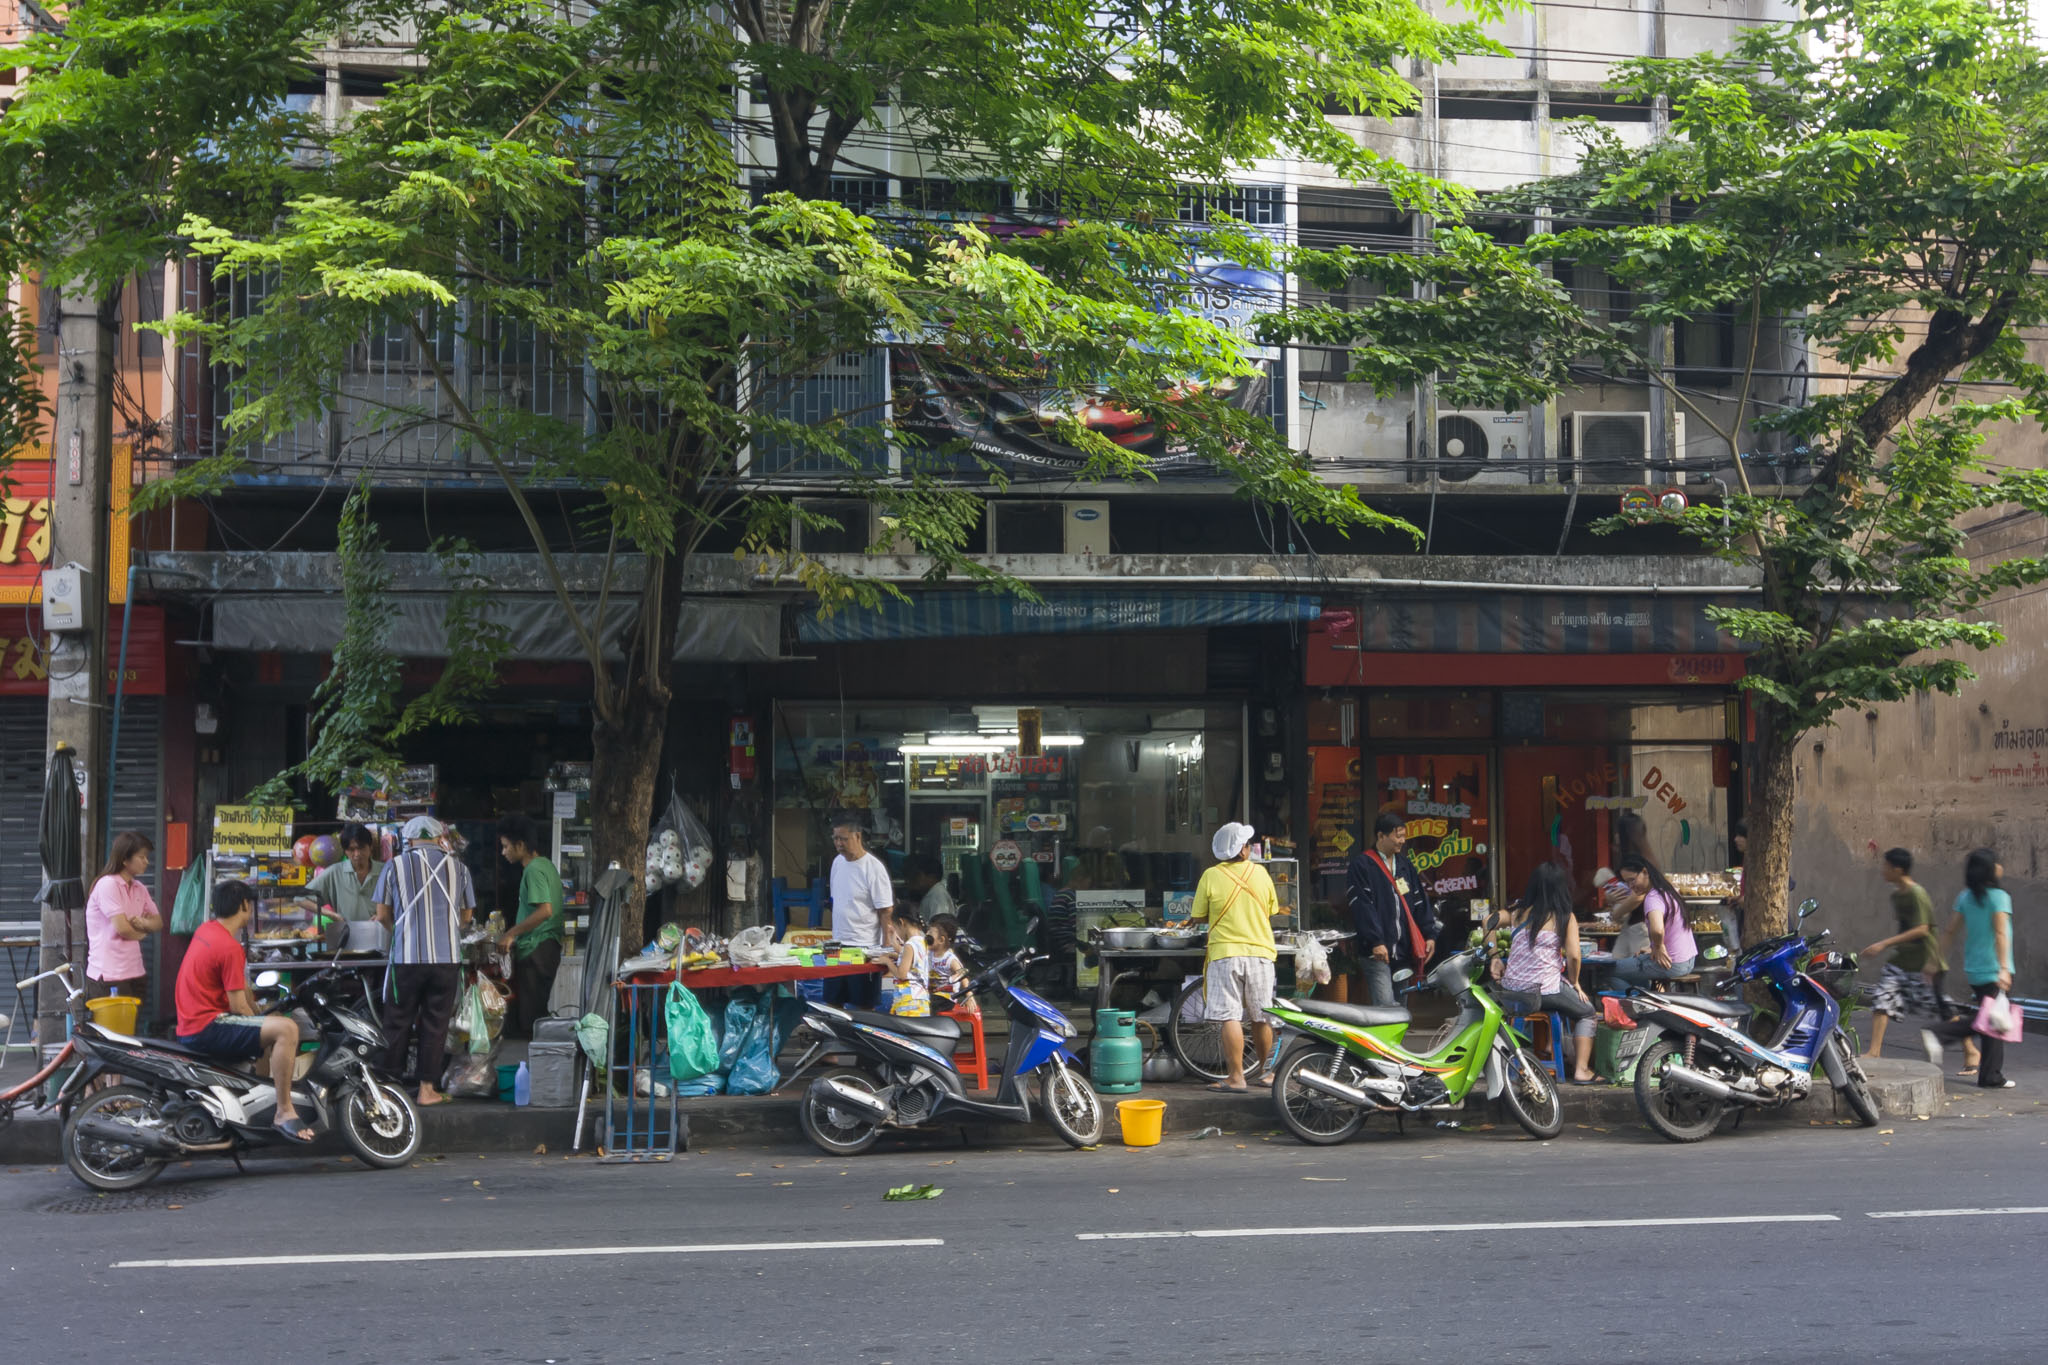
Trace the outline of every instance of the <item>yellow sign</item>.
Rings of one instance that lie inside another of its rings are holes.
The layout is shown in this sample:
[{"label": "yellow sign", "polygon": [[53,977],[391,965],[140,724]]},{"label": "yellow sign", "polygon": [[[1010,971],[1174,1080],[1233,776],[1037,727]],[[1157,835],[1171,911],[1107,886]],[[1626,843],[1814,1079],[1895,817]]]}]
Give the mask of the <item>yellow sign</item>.
[{"label": "yellow sign", "polygon": [[289,807],[222,806],[215,807],[213,845],[217,852],[239,854],[262,854],[290,850],[293,840],[293,810]]}]

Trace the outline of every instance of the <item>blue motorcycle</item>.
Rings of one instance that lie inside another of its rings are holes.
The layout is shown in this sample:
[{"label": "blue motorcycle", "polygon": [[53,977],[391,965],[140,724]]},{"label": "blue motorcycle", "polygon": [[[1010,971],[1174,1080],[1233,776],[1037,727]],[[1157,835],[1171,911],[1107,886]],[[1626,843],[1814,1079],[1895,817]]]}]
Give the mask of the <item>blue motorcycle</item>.
[{"label": "blue motorcycle", "polygon": [[1036,1075],[1040,1111],[1057,1135],[1079,1149],[1099,1144],[1103,1129],[1103,1105],[1067,1044],[1077,1033],[1060,1010],[1013,979],[1044,957],[1019,950],[994,963],[967,983],[969,993],[1002,987],[1010,1030],[1000,1084],[993,1100],[970,1097],[952,1059],[960,1038],[960,1024],[948,1017],[909,1018],[807,1001],[803,1021],[830,1054],[852,1053],[861,1064],[829,1071],[812,1080],[799,1107],[800,1122],[807,1137],[829,1156],[852,1156],[870,1148],[885,1128],[916,1129],[975,1120],[1031,1121],[1033,1114],[1028,1081]]},{"label": "blue motorcycle", "polygon": [[[1660,1035],[1639,1057],[1633,1085],[1638,1109],[1651,1129],[1673,1142],[1697,1142],[1712,1133],[1730,1108],[1777,1108],[1808,1095],[1817,1064],[1865,1127],[1877,1124],[1880,1116],[1865,1074],[1842,1027],[1841,1007],[1826,987],[1800,967],[1829,937],[1826,929],[1814,936],[1793,932],[1754,945],[1735,959],[1733,982],[1765,981],[1776,998],[1781,1020],[1767,1045],[1743,1032],[1752,1012],[1746,1004],[1698,996],[1642,992],[1614,1003],[1636,1027],[1658,1030]],[[1801,923],[1820,907],[1809,899],[1797,909]]]}]

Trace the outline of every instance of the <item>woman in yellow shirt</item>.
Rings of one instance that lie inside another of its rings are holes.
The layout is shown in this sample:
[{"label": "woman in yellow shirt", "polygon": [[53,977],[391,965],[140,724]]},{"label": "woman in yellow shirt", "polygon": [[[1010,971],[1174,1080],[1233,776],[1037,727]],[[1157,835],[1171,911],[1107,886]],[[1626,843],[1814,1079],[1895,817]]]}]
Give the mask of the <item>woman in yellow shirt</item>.
[{"label": "woman in yellow shirt", "polygon": [[1207,1018],[1221,1022],[1221,1052],[1231,1073],[1227,1079],[1207,1087],[1214,1091],[1237,1093],[1249,1091],[1243,1071],[1244,1026],[1250,1024],[1258,1058],[1270,1055],[1274,1033],[1265,1013],[1274,998],[1276,951],[1270,920],[1279,910],[1275,888],[1265,868],[1248,859],[1254,828],[1244,823],[1226,823],[1215,833],[1211,849],[1219,862],[1203,873],[1196,890],[1190,918],[1210,923],[1204,966],[1204,1007]]}]

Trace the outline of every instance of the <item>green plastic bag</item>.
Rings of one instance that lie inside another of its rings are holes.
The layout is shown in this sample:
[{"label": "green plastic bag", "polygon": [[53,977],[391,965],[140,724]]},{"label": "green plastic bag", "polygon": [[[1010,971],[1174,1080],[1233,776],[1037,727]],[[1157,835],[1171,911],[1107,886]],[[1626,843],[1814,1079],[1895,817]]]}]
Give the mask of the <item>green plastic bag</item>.
[{"label": "green plastic bag", "polygon": [[692,992],[678,981],[672,985],[666,1000],[666,1020],[670,1055],[669,1064],[672,1078],[677,1081],[685,1081],[716,1072],[719,1061],[719,1044],[708,1016]]},{"label": "green plastic bag", "polygon": [[203,923],[205,916],[204,878],[199,868],[187,868],[181,876],[170,925],[170,933],[184,935],[195,934]]}]

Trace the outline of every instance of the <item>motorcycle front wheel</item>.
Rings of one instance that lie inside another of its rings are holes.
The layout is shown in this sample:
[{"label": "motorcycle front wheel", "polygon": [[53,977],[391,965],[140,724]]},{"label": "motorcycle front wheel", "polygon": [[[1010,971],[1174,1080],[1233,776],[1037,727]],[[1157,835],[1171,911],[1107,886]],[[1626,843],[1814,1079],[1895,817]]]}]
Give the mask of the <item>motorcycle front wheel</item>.
[{"label": "motorcycle front wheel", "polygon": [[389,1169],[406,1165],[417,1152],[421,1139],[420,1120],[412,1101],[401,1089],[387,1082],[379,1082],[375,1099],[361,1088],[351,1089],[341,1107],[340,1124],[345,1140],[358,1157],[372,1167]]},{"label": "motorcycle front wheel", "polygon": [[[1562,1129],[1564,1119],[1562,1103],[1555,1079],[1547,1068],[1524,1049],[1517,1046],[1509,1050],[1504,1058],[1505,1072],[1503,1098],[1509,1112],[1520,1126],[1533,1137],[1545,1140],[1557,1137]],[[1565,1048],[1560,1044],[1557,1049],[1562,1056]]]},{"label": "motorcycle front wheel", "polygon": [[1683,1046],[1667,1038],[1651,1045],[1640,1057],[1635,1074],[1634,1089],[1638,1110],[1649,1127],[1670,1141],[1682,1143],[1698,1142],[1714,1132],[1724,1114],[1726,1105],[1681,1087],[1666,1089],[1662,1084],[1662,1072],[1683,1058]]},{"label": "motorcycle front wheel", "polygon": [[140,1127],[163,1131],[161,1095],[138,1085],[120,1084],[94,1091],[78,1104],[63,1127],[62,1146],[66,1163],[77,1178],[94,1189],[112,1192],[139,1188],[157,1177],[168,1163],[165,1158],[153,1156],[141,1147],[79,1133],[78,1124],[89,1117],[135,1124]]},{"label": "motorcycle front wheel", "polygon": [[1068,1067],[1048,1066],[1041,1075],[1040,1100],[1048,1121],[1062,1139],[1075,1148],[1085,1148],[1099,1144],[1102,1137],[1104,1118],[1101,1102],[1091,1083],[1082,1075]]},{"label": "motorcycle front wheel", "polygon": [[839,1068],[824,1073],[807,1088],[799,1108],[800,1124],[807,1138],[828,1155],[851,1156],[864,1152],[878,1140],[881,1125],[848,1106],[835,1104],[822,1082],[836,1080],[871,1094],[877,1094],[877,1085],[867,1073],[853,1068]]},{"label": "motorcycle front wheel", "polygon": [[1294,1048],[1276,1070],[1271,1084],[1275,1106],[1284,1125],[1302,1142],[1314,1145],[1334,1145],[1348,1140],[1363,1127],[1370,1111],[1343,1099],[1302,1085],[1300,1074],[1309,1070],[1342,1081],[1351,1067],[1343,1051],[1326,1045]]}]

